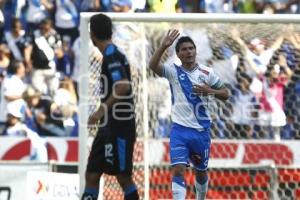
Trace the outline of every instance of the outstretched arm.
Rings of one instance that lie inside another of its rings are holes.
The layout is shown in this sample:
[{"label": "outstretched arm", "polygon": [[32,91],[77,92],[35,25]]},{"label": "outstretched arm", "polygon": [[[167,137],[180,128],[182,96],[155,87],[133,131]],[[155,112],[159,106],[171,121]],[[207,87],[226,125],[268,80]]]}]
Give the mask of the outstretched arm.
[{"label": "outstretched arm", "polygon": [[280,48],[281,45],[284,39],[284,37],[283,36],[279,36],[271,46],[271,48],[274,52],[275,51]]},{"label": "outstretched arm", "polygon": [[150,59],[149,66],[157,75],[162,76],[163,70],[162,66],[160,65],[160,61],[163,54],[167,48],[169,48],[180,34],[178,30],[176,29],[170,29],[165,37],[164,37],[160,46],[158,49],[156,49],[154,53]]},{"label": "outstretched arm", "polygon": [[247,52],[248,49],[249,51],[247,44],[240,38],[240,34],[237,29],[233,29],[231,32],[232,37],[240,46],[243,53],[246,54]]},{"label": "outstretched arm", "polygon": [[282,67],[283,67],[284,72],[286,75],[289,80],[292,76],[293,74],[293,72],[289,67],[287,63],[286,57],[282,54],[279,54],[278,59],[279,59],[278,64]]}]

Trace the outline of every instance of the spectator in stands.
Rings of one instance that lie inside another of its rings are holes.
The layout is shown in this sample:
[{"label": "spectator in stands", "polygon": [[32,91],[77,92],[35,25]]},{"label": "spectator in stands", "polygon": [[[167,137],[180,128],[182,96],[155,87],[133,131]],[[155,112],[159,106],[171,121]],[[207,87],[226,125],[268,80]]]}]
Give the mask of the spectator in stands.
[{"label": "spectator in stands", "polygon": [[54,7],[53,2],[52,0],[29,0],[27,1],[28,5],[27,12],[27,16],[26,20],[29,33],[33,33],[35,30],[39,28],[40,22],[46,18],[51,16],[53,12]]},{"label": "spectator in stands", "polygon": [[283,139],[293,139],[295,138],[295,134],[296,128],[294,124],[295,124],[295,117],[291,115],[289,116],[287,116],[287,122],[285,126],[283,126],[280,132],[280,138]]},{"label": "spectator in stands", "polygon": [[57,33],[53,28],[51,19],[47,18],[42,21],[40,25],[40,29],[35,31],[33,35],[33,49],[31,55],[33,66],[32,82],[33,86],[40,92],[47,95],[53,95],[55,90],[58,88],[59,81],[58,76],[56,69],[56,59],[63,58],[62,42],[59,35]]},{"label": "spectator in stands", "polygon": [[300,12],[300,1],[298,0],[290,0],[289,3],[292,13],[299,14]]},{"label": "spectator in stands", "polygon": [[3,12],[5,19],[5,30],[8,31],[11,29],[11,25],[12,19],[16,17],[19,18],[23,18],[23,7],[25,6],[25,2],[27,1],[13,0],[5,0],[4,3],[3,8]]},{"label": "spectator in stands", "polygon": [[71,135],[71,133],[77,135],[76,130],[73,129],[76,128],[77,118],[76,111],[77,113],[77,98],[72,80],[66,77],[62,80],[61,80],[59,88],[56,92],[54,96],[54,102],[55,104],[61,112],[62,116],[62,120],[64,125],[65,133],[66,137]]},{"label": "spectator in stands", "polygon": [[272,45],[268,48],[267,49],[266,42],[261,39],[257,38],[253,38],[250,42],[251,43],[247,44],[240,38],[240,34],[237,29],[233,29],[232,32],[232,38],[240,45],[242,52],[245,57],[246,61],[248,65],[247,72],[248,73],[252,76],[256,76],[257,73],[261,74],[265,73],[267,69],[267,65],[268,65],[275,51],[280,47],[282,43],[284,38],[283,36],[279,36]]},{"label": "spectator in stands", "polygon": [[66,136],[63,123],[63,117],[62,112],[54,102],[51,98],[43,96],[37,91],[33,88],[29,87],[23,95],[26,102],[29,110],[27,114],[27,120],[30,121],[32,128],[37,130],[38,134],[42,136]]},{"label": "spectator in stands", "polygon": [[[59,88],[58,89],[55,93],[55,95],[60,94],[56,97],[58,98],[56,100],[55,96],[54,95],[54,99],[57,104],[64,105],[77,105],[77,98],[75,90],[74,85],[71,79],[67,77],[64,77],[60,82]],[[62,97],[60,98],[59,99],[58,97]]]},{"label": "spectator in stands", "polygon": [[178,0],[147,0],[147,3],[148,9],[150,12],[161,13],[176,13],[176,11],[178,7]]},{"label": "spectator in stands", "polygon": [[235,129],[238,131],[236,132],[240,135],[233,135],[233,137],[240,138],[251,138],[252,136],[253,129],[253,125],[257,122],[259,105],[254,94],[250,91],[250,84],[252,80],[251,79],[247,74],[243,73],[241,73],[237,78],[237,85],[232,91],[232,95],[230,100],[232,104],[232,119],[231,119],[234,123]]},{"label": "spectator in stands", "polygon": [[11,53],[11,59],[19,60],[24,62],[27,69],[30,70],[32,66],[30,56],[31,47],[29,38],[26,34],[22,27],[21,21],[17,18],[13,18],[11,24],[12,24],[11,29],[10,31],[5,32],[4,37],[4,41],[2,42],[6,43]]},{"label": "spectator in stands", "polygon": [[286,117],[284,111],[284,104],[283,100],[284,94],[284,88],[288,83],[293,73],[290,69],[287,64],[286,59],[282,54],[279,54],[278,59],[278,63],[270,66],[265,76],[260,76],[260,81],[261,79],[263,85],[263,89],[260,98],[260,102],[262,110],[261,109],[259,120],[261,124],[270,130],[271,136],[267,135],[264,137],[269,137],[273,138],[274,137],[278,139],[280,135],[280,127],[286,125]]},{"label": "spectator in stands", "polygon": [[3,71],[4,73],[9,65],[10,61],[10,52],[8,48],[5,44],[0,44],[0,72],[3,76]]},{"label": "spectator in stands", "polygon": [[95,12],[100,11],[100,0],[82,0],[80,1],[79,10],[81,12]]},{"label": "spectator in stands", "polygon": [[[155,114],[158,118],[158,123],[155,129],[155,137],[160,138],[165,137],[165,138],[169,137],[170,132],[171,128],[171,104],[172,106],[171,97],[171,92],[169,89],[169,84],[167,80],[163,78],[155,78],[155,80],[152,80],[153,82],[149,88],[149,97],[148,97],[151,102],[152,105],[157,109],[155,113]],[[162,92],[158,93],[154,91],[158,91],[159,90]]]},{"label": "spectator in stands", "polygon": [[99,9],[103,12],[129,12],[131,10],[132,6],[132,1],[130,0],[101,0],[101,9]]},{"label": "spectator in stands", "polygon": [[27,127],[21,120],[24,116],[25,105],[23,99],[19,99],[8,103],[7,108],[7,117],[6,126],[2,135],[13,136],[24,136],[30,139],[31,143],[31,147],[30,158],[32,160],[43,162],[47,162],[48,160],[47,152],[45,142],[44,140],[40,138],[38,134]]},{"label": "spectator in stands", "polygon": [[25,110],[25,103],[23,99],[20,99],[9,102],[7,105],[7,118],[4,131],[3,131],[2,135],[13,136],[26,136],[27,127],[23,125],[22,120],[23,118],[24,120]]},{"label": "spectator in stands", "polygon": [[64,39],[69,40],[72,44],[74,41],[79,35],[78,27],[79,25],[79,12],[76,7],[75,2],[75,0],[55,0],[55,29],[60,35],[63,41]]},{"label": "spectator in stands", "polygon": [[25,75],[25,67],[23,63],[19,61],[13,60],[10,64],[7,71],[7,75],[5,77],[1,86],[1,94],[0,111],[1,109],[0,116],[0,122],[2,122],[6,121],[7,111],[7,103],[18,99],[22,99],[22,95],[26,88],[26,86],[22,79]]},{"label": "spectator in stands", "polygon": [[205,0],[205,3],[206,9],[205,9],[207,13],[229,13],[233,12],[232,7],[231,1],[217,0]]},{"label": "spectator in stands", "polygon": [[205,0],[193,0],[195,1],[187,0],[179,0],[178,3],[179,8],[180,12],[187,13],[204,13],[205,11]]},{"label": "spectator in stands", "polygon": [[56,60],[56,68],[59,73],[60,73],[60,77],[66,77],[64,76],[70,77],[72,73],[74,65],[73,66],[74,60],[73,53],[71,47],[71,42],[69,37],[65,37],[62,41],[63,56],[60,58]]},{"label": "spectator in stands", "polygon": [[236,13],[255,13],[257,12],[255,2],[255,0],[246,0],[242,1],[238,0],[235,0],[233,3],[233,11],[234,9]]},{"label": "spectator in stands", "polygon": [[269,2],[270,6],[273,10],[275,14],[293,13],[297,12],[297,4],[295,4],[300,2],[298,0],[298,2],[294,0],[273,0]]},{"label": "spectator in stands", "polygon": [[132,9],[130,9],[134,12],[146,12],[146,0],[131,0],[132,2]]}]

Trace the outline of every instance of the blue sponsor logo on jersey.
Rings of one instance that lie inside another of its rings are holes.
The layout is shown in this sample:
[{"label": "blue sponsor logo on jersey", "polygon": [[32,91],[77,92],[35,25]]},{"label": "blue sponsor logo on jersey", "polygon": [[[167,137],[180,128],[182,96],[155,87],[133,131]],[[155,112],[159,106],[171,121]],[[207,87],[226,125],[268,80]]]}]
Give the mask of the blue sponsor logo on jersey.
[{"label": "blue sponsor logo on jersey", "polygon": [[111,74],[113,82],[118,81],[122,79],[121,74],[118,70],[116,70],[111,73]]}]

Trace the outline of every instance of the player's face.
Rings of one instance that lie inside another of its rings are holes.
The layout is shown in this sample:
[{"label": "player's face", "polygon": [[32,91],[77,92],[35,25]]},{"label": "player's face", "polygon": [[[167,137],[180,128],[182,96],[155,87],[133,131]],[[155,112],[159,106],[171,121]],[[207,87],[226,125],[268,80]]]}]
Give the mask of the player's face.
[{"label": "player's face", "polygon": [[177,53],[178,58],[180,59],[183,65],[186,64],[191,64],[195,62],[196,54],[196,49],[192,43],[188,42],[185,42],[180,45],[179,50]]}]

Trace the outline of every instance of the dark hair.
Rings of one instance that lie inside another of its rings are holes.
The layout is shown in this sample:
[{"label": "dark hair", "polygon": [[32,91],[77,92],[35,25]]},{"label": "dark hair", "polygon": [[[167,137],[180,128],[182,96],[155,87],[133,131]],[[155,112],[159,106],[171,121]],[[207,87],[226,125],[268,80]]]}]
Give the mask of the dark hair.
[{"label": "dark hair", "polygon": [[52,27],[53,22],[51,18],[47,17],[45,18],[40,21],[40,25],[45,25],[50,24]]},{"label": "dark hair", "polygon": [[179,52],[180,45],[183,43],[188,42],[192,43],[192,44],[196,49],[196,46],[194,42],[191,38],[187,36],[182,36],[184,37],[180,37],[177,42],[175,48],[177,53],[178,52]]},{"label": "dark hair", "polygon": [[103,14],[100,13],[100,14],[93,15],[90,20],[90,31],[93,32],[93,33],[97,39],[102,40],[106,40],[111,39],[112,35],[112,23],[111,19],[107,16]]},{"label": "dark hair", "polygon": [[7,73],[12,75],[17,73],[18,68],[21,66],[22,62],[23,61],[16,60],[12,60],[9,65],[7,69]]},{"label": "dark hair", "polygon": [[16,24],[19,23],[21,23],[20,19],[15,17],[14,16],[11,20],[11,25],[13,30],[14,29],[16,28]]}]

